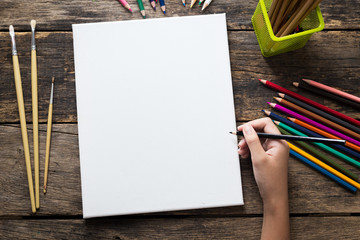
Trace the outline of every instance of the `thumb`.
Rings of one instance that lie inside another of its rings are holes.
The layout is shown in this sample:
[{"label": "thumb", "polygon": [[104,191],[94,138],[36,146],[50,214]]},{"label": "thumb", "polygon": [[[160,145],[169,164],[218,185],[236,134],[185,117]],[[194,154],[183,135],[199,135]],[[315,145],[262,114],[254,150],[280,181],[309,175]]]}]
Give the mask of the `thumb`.
[{"label": "thumb", "polygon": [[257,158],[255,159],[262,158],[265,154],[266,156],[265,150],[264,150],[257,134],[253,127],[249,124],[245,124],[243,130],[243,134],[247,144],[250,150],[252,158]]}]

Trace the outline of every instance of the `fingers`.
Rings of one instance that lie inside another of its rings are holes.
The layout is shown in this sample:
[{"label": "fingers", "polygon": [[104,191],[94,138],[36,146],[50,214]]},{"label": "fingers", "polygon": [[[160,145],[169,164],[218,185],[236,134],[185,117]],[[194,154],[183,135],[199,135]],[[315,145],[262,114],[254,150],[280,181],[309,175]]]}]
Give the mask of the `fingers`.
[{"label": "fingers", "polygon": [[242,159],[245,159],[249,157],[249,149],[244,138],[242,138],[238,145],[239,149],[238,148],[238,153]]},{"label": "fingers", "polygon": [[[250,124],[257,132],[262,132],[276,134],[280,134],[279,130],[277,128],[270,118],[266,117],[267,118],[263,118],[251,121],[246,124]],[[238,127],[238,131],[243,131],[244,125],[242,125]]]},{"label": "fingers", "polygon": [[242,129],[244,134],[244,138],[249,149],[252,157],[253,159],[257,159],[265,157],[266,154],[264,149],[255,130],[250,123],[248,123],[244,125]]}]

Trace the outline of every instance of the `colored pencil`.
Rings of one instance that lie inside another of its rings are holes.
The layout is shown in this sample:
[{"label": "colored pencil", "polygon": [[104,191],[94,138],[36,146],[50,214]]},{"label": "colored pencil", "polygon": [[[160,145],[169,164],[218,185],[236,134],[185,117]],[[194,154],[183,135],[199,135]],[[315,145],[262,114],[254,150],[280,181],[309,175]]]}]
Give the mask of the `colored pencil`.
[{"label": "colored pencil", "polygon": [[359,146],[360,146],[360,142],[348,136],[330,128],[313,120],[303,116],[284,107],[278,104],[268,102],[269,105],[275,109],[276,109],[288,115],[299,119],[308,123],[316,126],[321,129],[329,132],[341,138],[342,139],[349,141]]},{"label": "colored pencil", "polygon": [[303,156],[294,151],[295,150],[290,149],[289,154],[290,152],[290,155],[306,164],[325,175],[326,176],[335,181],[347,189],[355,193],[356,193],[357,189],[355,187],[336,176],[330,172],[311,161]]},{"label": "colored pencil", "polygon": [[159,0],[160,7],[164,15],[165,14],[166,14],[165,0]]},{"label": "colored pencil", "polygon": [[192,8],[194,4],[195,4],[197,0],[191,0],[190,8]]},{"label": "colored pencil", "polygon": [[352,185],[358,189],[360,189],[360,184],[351,179],[333,168],[326,164],[322,162],[316,158],[309,154],[304,151],[303,150],[288,142],[289,148],[301,155],[305,157],[314,163],[322,167],[328,171],[332,173],[338,177]]},{"label": "colored pencil", "polygon": [[182,0],[182,3],[185,8],[186,5],[186,1],[184,0]]},{"label": "colored pencil", "polygon": [[269,21],[272,17],[272,16],[277,4],[278,4],[279,0],[273,0],[268,13],[269,19]]},{"label": "colored pencil", "polygon": [[338,130],[354,138],[359,139],[360,139],[360,134],[359,134],[344,127],[327,119],[320,116],[297,105],[286,100],[278,97],[274,97],[274,99],[286,107],[290,108],[296,111],[297,112],[307,116],[317,121],[327,125],[328,126]]},{"label": "colored pencil", "polygon": [[27,173],[28,184],[32,211],[34,214],[36,211],[34,192],[34,189],[32,175],[29,146],[27,131],[26,122],[24,103],[23,93],[22,86],[20,70],[19,62],[17,52],[15,40],[15,34],[14,29],[12,25],[10,25],[9,30],[12,46],[12,55],[14,75],[15,84],[17,99],[20,122],[22,137],[24,152],[25,158],[25,162]]},{"label": "colored pencil", "polygon": [[47,190],[48,170],[49,166],[50,151],[51,135],[52,124],[53,104],[53,100],[54,82],[54,78],[53,76],[52,81],[49,106],[48,115],[47,131],[46,146],[45,164],[44,175],[44,190],[43,188],[44,194],[48,191]]},{"label": "colored pencil", "polygon": [[[288,131],[292,134],[294,135],[305,136],[310,136],[302,132],[295,130],[297,129],[292,128],[289,126],[281,122],[279,126],[284,128],[284,129]],[[360,162],[357,161],[349,157],[345,158],[342,158],[342,159],[355,166],[359,168],[360,168]],[[329,150],[327,145],[320,143],[316,143],[314,142],[312,143],[332,153],[337,150],[331,149],[333,150]]]},{"label": "colored pencil", "polygon": [[[327,156],[310,145],[304,142],[296,141],[295,143],[311,154],[316,157],[320,160],[326,163],[341,172],[345,175],[355,180],[356,181],[358,180],[359,176],[344,167],[336,162],[336,161]],[[279,130],[282,134],[290,135],[292,134],[285,130],[282,126],[287,125],[278,121],[274,121],[274,122],[277,126]]]},{"label": "colored pencil", "polygon": [[[257,134],[259,138],[279,139],[289,140],[298,141],[315,142],[330,143],[345,144],[345,140],[337,139],[336,140],[338,141],[334,141],[335,139],[320,138],[308,137],[299,136],[287,135],[270,134],[266,133],[259,133],[261,132],[257,133]],[[235,132],[231,132],[229,133],[235,135],[239,136],[243,136],[243,132],[242,131],[239,131]]]},{"label": "colored pencil", "polygon": [[275,6],[274,10],[270,19],[270,22],[272,26],[273,26],[276,19],[278,15],[278,14],[283,2],[283,0],[278,0],[278,1]]},{"label": "colored pencil", "polygon": [[285,27],[286,26],[281,27],[285,29],[282,32],[281,28],[279,32],[281,37],[285,36],[291,33],[307,16],[310,12],[314,10],[321,1],[322,0],[315,0],[317,1],[311,0],[307,0],[305,3],[296,14],[293,14],[287,22],[289,22],[289,24]]},{"label": "colored pencil", "polygon": [[301,95],[291,91],[278,85],[267,80],[265,80],[259,79],[261,83],[273,89],[291,96],[296,98],[308,104],[318,108],[322,110],[340,118],[358,126],[360,126],[360,121],[359,121],[339,112],[327,107],[307,98],[302,96]]},{"label": "colored pencil", "polygon": [[305,79],[301,79],[304,81],[308,84],[310,85],[326,91],[348,99],[358,103],[360,103],[360,97],[358,97],[354,95],[350,94],[340,90],[315,81],[313,80]]},{"label": "colored pencil", "polygon": [[155,0],[149,0],[151,6],[154,10],[155,12],[156,10],[156,4]]},{"label": "colored pencil", "polygon": [[35,201],[36,209],[40,209],[39,190],[39,146],[38,123],[38,97],[37,66],[36,51],[35,34],[36,20],[31,20],[30,24],[32,33],[31,44],[31,75],[32,97],[32,107],[33,129],[33,133],[34,163],[34,167],[35,189]]},{"label": "colored pencil", "polygon": [[[287,118],[291,121],[299,125],[308,129],[321,135],[328,138],[339,139],[341,139],[340,138],[334,135],[320,129],[304,122],[295,118]],[[355,150],[359,152],[360,152],[360,147],[350,142],[346,141],[345,146],[346,146]]]},{"label": "colored pencil", "polygon": [[202,11],[203,11],[209,6],[212,1],[213,0],[206,0],[201,10]]},{"label": "colored pencil", "polygon": [[130,6],[126,1],[127,0],[118,0],[124,7],[132,13],[132,10]]},{"label": "colored pencil", "polygon": [[146,15],[144,7],[142,0],[137,0],[139,6],[140,12],[143,18],[146,18]]},{"label": "colored pencil", "polygon": [[275,19],[273,26],[273,31],[276,32],[277,32],[279,28],[282,21],[282,17],[284,14],[288,6],[291,1],[289,0],[284,0],[281,5],[278,13]]},{"label": "colored pencil", "polygon": [[360,128],[357,127],[345,121],[330,114],[303,102],[286,94],[280,93],[278,93],[278,95],[286,100],[287,100],[294,103],[299,106],[304,108],[319,115],[347,128],[355,132],[360,133]]},{"label": "colored pencil", "polygon": [[294,87],[298,87],[316,94],[316,95],[323,96],[324,96],[332,100],[338,101],[339,102],[344,103],[358,109],[360,109],[360,104],[358,103],[336,95],[325,91],[314,87],[306,83],[302,82],[293,82]]},{"label": "colored pencil", "polygon": [[[333,155],[345,161],[350,163],[354,163],[353,165],[357,166],[357,161],[354,159],[346,155],[345,154],[334,149],[335,148],[346,153],[356,157],[360,159],[358,153],[347,148],[340,144],[330,144],[330,146],[320,143],[311,143],[321,148]],[[297,124],[296,124],[289,120],[269,111],[265,110],[263,110],[264,113],[271,118],[281,122],[298,131],[308,136],[317,137],[321,138],[322,136],[321,135],[311,131]]]}]

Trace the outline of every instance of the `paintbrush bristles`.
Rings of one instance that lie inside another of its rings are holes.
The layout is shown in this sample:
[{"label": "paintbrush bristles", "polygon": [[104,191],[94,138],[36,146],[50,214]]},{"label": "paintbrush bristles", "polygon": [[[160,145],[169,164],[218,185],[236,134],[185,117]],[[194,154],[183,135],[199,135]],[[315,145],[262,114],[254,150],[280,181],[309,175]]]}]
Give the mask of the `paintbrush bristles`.
[{"label": "paintbrush bristles", "polygon": [[54,77],[52,77],[52,83],[54,83]]},{"label": "paintbrush bristles", "polygon": [[9,28],[9,32],[11,36],[14,36],[15,34],[13,25],[10,25]]},{"label": "paintbrush bristles", "polygon": [[36,20],[31,20],[30,24],[32,29],[35,29],[36,25]]}]

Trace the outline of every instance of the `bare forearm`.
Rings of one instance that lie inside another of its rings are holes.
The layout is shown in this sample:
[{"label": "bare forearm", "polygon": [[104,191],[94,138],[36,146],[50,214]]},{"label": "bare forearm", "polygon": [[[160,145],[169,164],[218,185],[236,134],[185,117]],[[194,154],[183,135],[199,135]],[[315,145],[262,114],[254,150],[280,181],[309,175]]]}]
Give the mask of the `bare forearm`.
[{"label": "bare forearm", "polygon": [[271,239],[286,240],[290,239],[290,233],[289,214],[288,199],[286,195],[286,199],[284,196],[281,200],[270,203],[264,203],[264,215],[263,222],[262,235],[261,239],[264,240]]}]

